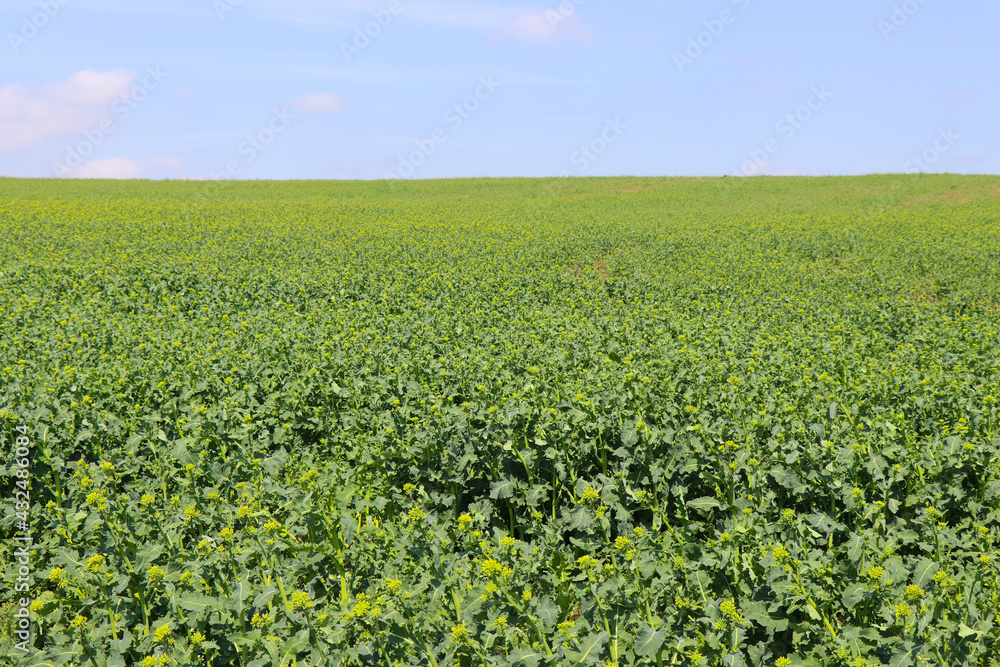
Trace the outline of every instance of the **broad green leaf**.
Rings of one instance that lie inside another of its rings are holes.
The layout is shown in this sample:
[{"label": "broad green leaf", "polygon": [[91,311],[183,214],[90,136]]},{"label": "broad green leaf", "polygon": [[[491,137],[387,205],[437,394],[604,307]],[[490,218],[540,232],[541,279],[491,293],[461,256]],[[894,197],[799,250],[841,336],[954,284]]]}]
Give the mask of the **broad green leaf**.
[{"label": "broad green leaf", "polygon": [[686,502],[689,508],[705,511],[716,508],[723,507],[723,504],[716,498],[706,496]]},{"label": "broad green leaf", "polygon": [[910,667],[918,664],[917,659],[921,651],[927,647],[924,643],[917,644],[912,640],[907,639],[905,642],[902,649],[898,650],[889,661],[890,667]]},{"label": "broad green leaf", "polygon": [[726,667],[746,667],[746,662],[742,653],[729,653],[723,657],[722,664]]},{"label": "broad green leaf", "polygon": [[44,660],[31,662],[32,667],[57,667],[79,658],[79,662],[75,662],[71,664],[83,664],[84,658],[86,654],[81,650],[63,649],[47,652]]},{"label": "broad green leaf", "polygon": [[503,479],[492,482],[490,486],[490,498],[497,499],[503,499],[510,498],[513,494],[518,484],[517,480],[510,477],[504,477]]},{"label": "broad green leaf", "polygon": [[922,588],[926,588],[933,580],[934,575],[938,571],[939,567],[938,563],[929,559],[923,559],[917,563],[912,576],[913,584]]},{"label": "broad green leaf", "polygon": [[968,626],[964,623],[959,623],[959,636],[963,638],[968,637],[973,635],[977,635],[981,634],[981,631],[972,628]]},{"label": "broad green leaf", "polygon": [[519,665],[525,667],[538,667],[545,656],[541,651],[524,648],[517,648],[509,653],[508,657],[512,665]]},{"label": "broad green leaf", "polygon": [[307,644],[298,637],[294,637],[284,642],[278,651],[276,664],[281,665],[291,663],[296,654],[308,646]]},{"label": "broad green leaf", "polygon": [[250,585],[247,572],[242,577],[233,583],[232,590],[232,597],[235,607],[236,613],[242,613],[247,599],[250,593]]},{"label": "broad green leaf", "polygon": [[865,541],[859,534],[852,534],[848,540],[847,545],[848,552],[847,553],[849,559],[855,561],[860,558],[865,546]]},{"label": "broad green leaf", "polygon": [[199,615],[213,608],[219,602],[216,598],[196,593],[187,593],[180,596],[177,603],[182,608]]},{"label": "broad green leaf", "polygon": [[637,635],[633,649],[636,655],[643,657],[650,657],[656,654],[660,649],[666,639],[667,635],[666,630],[663,628],[656,630],[648,626],[644,626]]},{"label": "broad green leaf", "polygon": [[136,564],[136,569],[141,571],[146,569],[155,562],[155,561],[163,552],[163,544],[153,544],[145,547],[139,553],[139,558]]},{"label": "broad green leaf", "polygon": [[277,591],[276,587],[269,587],[257,594],[252,603],[252,607],[257,608],[261,608],[267,605],[273,598]]},{"label": "broad green leaf", "polygon": [[868,590],[864,584],[856,583],[848,586],[842,594],[841,599],[844,605],[850,610],[868,595]]},{"label": "broad green leaf", "polygon": [[605,631],[600,632],[600,633],[589,635],[577,641],[574,650],[566,649],[566,657],[570,659],[574,664],[591,664],[597,662],[600,658],[605,646],[610,638],[610,634]]}]

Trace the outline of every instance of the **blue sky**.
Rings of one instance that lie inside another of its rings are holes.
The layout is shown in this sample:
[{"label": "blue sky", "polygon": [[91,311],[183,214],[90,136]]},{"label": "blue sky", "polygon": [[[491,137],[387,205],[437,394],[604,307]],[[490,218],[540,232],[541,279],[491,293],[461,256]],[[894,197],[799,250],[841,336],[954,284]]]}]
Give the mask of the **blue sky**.
[{"label": "blue sky", "polygon": [[1000,173],[1000,4],[993,0],[712,0],[574,0],[542,2],[442,0],[3,0],[0,20],[0,175],[42,177],[314,179],[432,178],[465,176],[851,174],[902,172]]}]

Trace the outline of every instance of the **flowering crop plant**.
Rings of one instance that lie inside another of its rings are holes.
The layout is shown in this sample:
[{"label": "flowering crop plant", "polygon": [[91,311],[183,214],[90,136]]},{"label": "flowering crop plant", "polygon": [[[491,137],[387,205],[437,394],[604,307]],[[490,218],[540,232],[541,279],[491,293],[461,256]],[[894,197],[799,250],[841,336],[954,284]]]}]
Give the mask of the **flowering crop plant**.
[{"label": "flowering crop plant", "polygon": [[[882,176],[831,178],[628,178],[346,182],[220,182],[206,198],[199,183],[0,180],[0,426],[8,454],[23,424],[30,440],[30,643],[18,649],[20,594],[9,584],[0,595],[0,651],[11,665],[469,666],[998,666],[1000,651],[1000,181],[995,176]],[[0,560],[8,583],[19,577],[14,502],[4,504]],[[9,498],[20,469],[12,454],[3,461]]]}]

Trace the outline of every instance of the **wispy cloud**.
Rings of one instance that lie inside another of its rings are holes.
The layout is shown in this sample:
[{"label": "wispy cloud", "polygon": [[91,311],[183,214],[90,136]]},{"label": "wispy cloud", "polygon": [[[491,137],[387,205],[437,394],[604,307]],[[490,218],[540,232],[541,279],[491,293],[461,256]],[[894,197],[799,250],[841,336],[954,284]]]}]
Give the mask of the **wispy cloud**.
[{"label": "wispy cloud", "polygon": [[347,100],[347,96],[328,93],[315,93],[298,97],[289,103],[289,107],[293,110],[311,114],[333,113],[342,111],[346,108]]},{"label": "wispy cloud", "polygon": [[157,156],[139,161],[124,157],[113,157],[95,160],[89,162],[74,170],[68,177],[84,179],[128,179],[151,178],[169,176],[176,176],[183,172],[185,165],[184,159],[174,156]]},{"label": "wispy cloud", "polygon": [[395,72],[361,70],[360,68],[351,69],[347,68],[326,68],[282,66],[270,68],[273,72],[290,76],[320,77],[364,84],[392,84],[406,79],[406,75]]},{"label": "wispy cloud", "polygon": [[[385,9],[388,0],[256,0],[232,4],[234,12],[291,25],[305,25],[351,29],[374,12]],[[470,28],[497,29],[524,10],[516,4],[491,0],[400,0],[407,18],[419,22]],[[172,0],[145,0],[139,4],[131,0],[74,0],[74,7],[79,10],[119,13],[123,12],[168,15],[184,15],[202,18],[214,14],[211,1],[205,0],[183,3]]]},{"label": "wispy cloud", "polygon": [[105,115],[113,102],[128,95],[133,89],[134,74],[121,69],[101,73],[91,70],[80,71],[61,82],[38,88],[29,88],[17,82],[0,88],[0,151],[12,152],[56,138],[89,129]]},{"label": "wispy cloud", "polygon": [[[292,25],[306,25],[316,27],[347,29],[354,27],[349,18],[360,15],[364,12],[370,12],[380,8],[378,2],[365,2],[334,0],[257,0],[255,8],[262,10],[269,19]],[[244,7],[240,7],[237,11],[243,11]]]},{"label": "wispy cloud", "polygon": [[[523,4],[493,0],[399,0],[401,6],[400,17],[407,21],[460,28],[495,31],[508,25],[524,13]],[[273,19],[288,23],[305,23],[353,29],[361,21],[370,19],[374,12],[386,9],[388,0],[256,0],[255,6],[262,8]]]},{"label": "wispy cloud", "polygon": [[978,97],[973,91],[949,90],[940,93],[936,98],[936,102],[941,103],[974,103],[978,101]]},{"label": "wispy cloud", "polygon": [[140,178],[142,174],[142,167],[139,163],[123,157],[112,157],[91,161],[74,170],[70,177],[85,179],[131,179]]},{"label": "wispy cloud", "polygon": [[476,29],[495,30],[509,23],[524,11],[517,6],[506,3],[484,1],[471,2],[465,1],[428,0],[413,2],[406,10],[405,15],[413,20],[441,25]]},{"label": "wispy cloud", "polygon": [[541,44],[553,44],[563,37],[567,37],[574,41],[585,43],[593,42],[597,34],[579,26],[575,15],[566,16],[554,10],[545,10],[525,13],[519,15],[494,34],[496,39],[512,39]]},{"label": "wispy cloud", "polygon": [[[524,10],[515,4],[485,0],[400,0],[402,10],[399,15],[416,22],[456,27],[494,30],[506,24]],[[316,25],[352,29],[361,21],[371,18],[374,12],[385,11],[388,0],[258,0],[253,4],[271,18],[285,23]]]},{"label": "wispy cloud", "polygon": [[[559,15],[558,9],[537,11],[526,14],[523,3],[500,0],[399,0],[402,6],[400,16],[410,21],[451,27],[496,31],[512,25],[511,37],[521,34],[533,35],[530,14]],[[244,1],[234,6],[234,12],[291,25],[307,25],[352,29],[378,11],[385,10],[388,0],[255,0],[251,3]],[[128,0],[76,0],[79,8],[95,11],[114,12],[126,11],[153,14],[169,14],[206,15],[211,13],[211,2],[205,2],[202,10],[193,3],[187,4],[164,0],[147,0],[143,3],[135,3]],[[593,37],[593,33],[575,26],[560,26],[558,31],[579,40],[586,40]]]},{"label": "wispy cloud", "polygon": [[600,117],[575,117],[553,116],[546,119],[549,121],[568,124],[591,124],[600,122]]}]

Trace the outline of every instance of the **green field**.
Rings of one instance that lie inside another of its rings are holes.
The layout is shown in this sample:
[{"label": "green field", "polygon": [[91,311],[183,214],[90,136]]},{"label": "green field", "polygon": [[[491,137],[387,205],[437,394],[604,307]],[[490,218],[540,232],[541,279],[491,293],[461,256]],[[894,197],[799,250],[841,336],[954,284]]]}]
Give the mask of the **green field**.
[{"label": "green field", "polygon": [[[830,178],[705,178],[482,179],[400,182],[115,182],[0,179],[0,388],[5,485],[0,552],[6,583],[0,598],[0,649],[13,664],[314,666],[319,665],[752,665],[999,665],[1000,650],[1000,177],[886,175]],[[30,607],[30,639],[19,647],[20,612]],[[18,554],[23,522],[31,528],[29,557]]]}]

